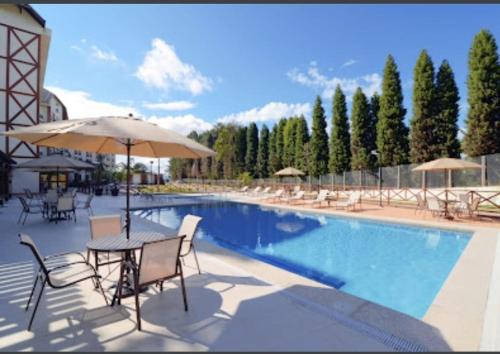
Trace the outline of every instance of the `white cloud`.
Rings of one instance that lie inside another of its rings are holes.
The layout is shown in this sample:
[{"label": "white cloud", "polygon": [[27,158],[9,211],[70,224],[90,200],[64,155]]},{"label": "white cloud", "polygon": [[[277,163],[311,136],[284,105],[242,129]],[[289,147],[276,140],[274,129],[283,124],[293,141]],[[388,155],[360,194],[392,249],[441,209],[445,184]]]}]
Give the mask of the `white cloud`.
[{"label": "white cloud", "polygon": [[91,56],[96,59],[104,61],[109,61],[114,62],[118,61],[118,59],[114,52],[101,50],[101,49],[94,45],[92,45],[91,48]]},{"label": "white cloud", "polygon": [[308,115],[311,110],[311,107],[309,103],[299,104],[290,104],[279,102],[271,102],[261,107],[258,107],[245,111],[224,116],[218,119],[218,122],[226,123],[233,122],[243,124],[247,124],[251,122],[264,121],[269,121],[278,120],[283,117],[287,117],[297,115]]},{"label": "white cloud", "polygon": [[89,58],[101,61],[112,62],[118,63],[119,59],[113,51],[109,50],[104,50],[93,44],[91,46],[86,39],[81,39],[79,45],[71,45],[70,48],[80,53]]},{"label": "white cloud", "polygon": [[212,80],[199,72],[193,65],[182,62],[175,52],[175,48],[159,38],[152,39],[152,49],[146,53],[143,63],[137,69],[135,75],[148,86],[163,89],[167,91],[174,89],[178,90],[187,91],[194,95],[197,95],[212,89]]},{"label": "white cloud", "polygon": [[214,126],[211,123],[207,122],[202,119],[191,114],[179,116],[161,116],[163,117],[152,116],[145,119],[148,121],[154,123],[164,128],[172,130],[178,133],[183,135],[187,135],[194,130],[199,133],[210,129]]},{"label": "white cloud", "polygon": [[357,63],[357,60],[351,59],[342,64],[342,67],[346,67],[351,66]]},{"label": "white cloud", "polygon": [[289,71],[287,75],[291,80],[305,86],[322,90],[322,96],[327,99],[331,99],[337,85],[341,87],[348,100],[351,100],[354,93],[357,87],[361,87],[366,95],[371,96],[376,92],[380,92],[382,80],[382,78],[378,73],[374,73],[352,78],[328,77],[320,73],[319,69],[316,67],[310,66],[306,72],[302,72],[296,68]]},{"label": "white cloud", "polygon": [[187,101],[171,101],[173,102],[153,103],[145,102],[143,103],[143,107],[144,107],[151,110],[159,110],[174,111],[187,110],[192,108],[196,105],[194,103]]},{"label": "white cloud", "polygon": [[132,106],[126,105],[117,105],[106,102],[97,101],[92,98],[90,93],[83,91],[74,91],[52,86],[48,86],[47,89],[56,94],[65,105],[68,111],[69,118],[99,117],[97,116],[127,115],[131,113],[135,116],[140,116],[139,111]]}]

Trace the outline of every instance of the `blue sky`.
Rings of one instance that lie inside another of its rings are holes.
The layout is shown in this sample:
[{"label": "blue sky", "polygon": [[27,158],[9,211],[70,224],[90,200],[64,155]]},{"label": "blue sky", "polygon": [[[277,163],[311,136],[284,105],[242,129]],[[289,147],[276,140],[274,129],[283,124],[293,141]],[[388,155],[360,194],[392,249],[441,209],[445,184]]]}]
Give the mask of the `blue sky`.
[{"label": "blue sky", "polygon": [[359,84],[368,95],[379,89],[384,62],[389,52],[394,56],[401,72],[408,121],[411,116],[411,91],[413,68],[420,50],[427,48],[437,68],[442,59],[448,59],[454,71],[462,100],[461,127],[466,109],[467,54],[474,35],[482,28],[489,29],[500,41],[500,5],[194,5],[87,5],[34,5],[53,31],[45,83],[66,103],[71,117],[134,113],[184,133],[194,128],[204,130],[219,121],[235,120],[244,124],[253,120],[271,125],[283,115],[302,113],[309,117],[315,95],[322,95],[328,119],[331,118],[331,93],[338,82],[349,97]]}]

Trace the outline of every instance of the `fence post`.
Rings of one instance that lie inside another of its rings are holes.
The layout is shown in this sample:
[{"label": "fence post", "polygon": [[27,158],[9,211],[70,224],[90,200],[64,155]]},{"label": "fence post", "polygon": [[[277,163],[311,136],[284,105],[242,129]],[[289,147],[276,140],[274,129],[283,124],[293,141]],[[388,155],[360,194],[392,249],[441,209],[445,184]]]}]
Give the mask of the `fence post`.
[{"label": "fence post", "polygon": [[333,191],[334,185],[334,174],[332,174],[334,173],[330,174],[331,178],[331,188]]},{"label": "fence post", "polygon": [[401,188],[400,173],[400,165],[398,165],[397,168],[397,189],[400,189]]},{"label": "fence post", "polygon": [[346,180],[346,173],[347,172],[343,171],[343,190],[345,190]]},{"label": "fence post", "polygon": [[427,174],[426,171],[422,171],[422,182],[423,196],[423,200],[426,201],[427,178]]},{"label": "fence post", "polygon": [[482,187],[487,186],[487,182],[486,163],[486,156],[482,155],[484,156],[481,156],[481,185]]}]

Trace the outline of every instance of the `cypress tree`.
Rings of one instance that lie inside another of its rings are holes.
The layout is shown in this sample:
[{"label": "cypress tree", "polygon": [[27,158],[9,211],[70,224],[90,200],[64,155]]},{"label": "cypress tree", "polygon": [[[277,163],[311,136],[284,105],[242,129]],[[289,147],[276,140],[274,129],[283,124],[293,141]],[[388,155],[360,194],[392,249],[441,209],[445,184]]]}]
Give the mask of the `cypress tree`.
[{"label": "cypress tree", "polygon": [[469,109],[466,121],[467,126],[467,130],[464,140],[464,149],[468,156],[476,156],[488,154],[492,154],[500,152],[500,69],[497,44],[493,35],[488,30],[481,30],[475,37],[471,48],[469,52],[469,59],[468,63],[469,71],[467,83]]},{"label": "cypress tree", "polygon": [[403,121],[407,110],[403,106],[403,98],[400,77],[397,67],[393,57],[389,55],[386,62],[384,70],[382,86],[382,94],[380,100],[380,107],[378,115],[377,130],[377,140],[378,162],[380,166],[392,166],[407,163],[408,159],[408,130]]},{"label": "cypress tree", "polygon": [[295,145],[296,123],[296,117],[292,117],[287,120],[285,125],[283,134],[284,138],[283,166],[286,167],[290,166],[295,167]]},{"label": "cypress tree", "polygon": [[334,95],[333,100],[332,125],[330,139],[330,153],[329,168],[331,173],[339,174],[350,169],[351,155],[350,141],[349,126],[346,103],[346,98],[339,85],[337,85]]},{"label": "cypress tree", "polygon": [[441,150],[440,156],[460,158],[460,143],[457,137],[458,131],[458,126],[457,124],[459,112],[459,94],[452,69],[448,62],[444,60],[439,68],[436,79],[436,100],[438,125],[437,126],[437,137]]},{"label": "cypress tree", "polygon": [[268,178],[268,168],[269,146],[269,129],[264,123],[260,131],[260,135],[258,148],[257,165],[257,176],[260,178]]},{"label": "cypress tree", "polygon": [[269,148],[268,169],[268,175],[271,176],[276,172],[279,170],[279,163],[276,151],[276,138],[278,130],[278,126],[276,123],[273,127],[269,137]]},{"label": "cypress tree", "polygon": [[317,177],[326,174],[328,171],[328,161],[329,157],[328,136],[326,130],[326,119],[325,112],[322,106],[321,98],[317,96],[313,110],[312,121],[312,130],[311,139],[309,145],[309,152],[310,158],[309,173],[312,175]]},{"label": "cypress tree", "polygon": [[246,167],[246,171],[250,173],[254,178],[256,175],[256,164],[257,160],[258,140],[258,130],[256,124],[253,122],[248,125],[247,131],[247,146],[245,162]]},{"label": "cypress tree", "polygon": [[353,97],[351,116],[352,131],[351,134],[351,151],[352,157],[351,162],[351,166],[353,170],[367,169],[372,168],[373,158],[371,153],[374,141],[370,141],[373,135],[372,128],[372,124],[369,104],[367,99],[361,88],[358,87]]},{"label": "cypress tree", "polygon": [[245,163],[247,148],[247,127],[238,127],[237,130],[235,150],[235,174],[238,175],[246,170],[246,161]]},{"label": "cypress tree", "polygon": [[377,136],[377,130],[378,114],[380,107],[380,97],[376,91],[371,98],[369,104],[369,114],[370,118],[369,123],[369,127],[367,128],[367,132],[365,145],[370,152],[369,161],[369,168],[374,169],[377,165],[377,154],[376,156],[377,148],[376,142]]},{"label": "cypress tree", "polygon": [[302,115],[297,118],[296,125],[296,130],[295,139],[296,137],[295,146],[295,157],[296,167],[300,170],[306,174],[308,174],[308,156],[306,153],[306,145],[309,141],[309,133],[306,118]]},{"label": "cypress tree", "polygon": [[284,139],[284,132],[287,120],[283,118],[279,120],[277,127],[276,142],[275,140],[276,148],[276,163],[275,167],[277,172],[278,171],[286,166],[284,164],[284,146],[285,148]]},{"label": "cypress tree", "polygon": [[413,116],[411,121],[410,140],[410,159],[412,163],[420,163],[432,160],[440,156],[441,150],[439,139],[437,138],[438,126],[437,110],[435,97],[434,76],[434,67],[431,58],[425,50],[422,50],[414,69],[413,100]]}]

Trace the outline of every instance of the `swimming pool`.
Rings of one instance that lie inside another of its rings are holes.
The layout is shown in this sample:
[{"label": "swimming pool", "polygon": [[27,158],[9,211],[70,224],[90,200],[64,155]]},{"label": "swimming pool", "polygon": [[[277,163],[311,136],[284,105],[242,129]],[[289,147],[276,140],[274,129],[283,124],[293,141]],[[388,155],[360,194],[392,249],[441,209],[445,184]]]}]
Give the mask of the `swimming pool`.
[{"label": "swimming pool", "polygon": [[342,291],[402,312],[417,318],[422,318],[443,284],[471,237],[471,233],[411,226],[350,218],[298,212],[249,204],[224,201],[140,210],[134,213],[150,220],[172,228],[178,228],[185,214],[193,214],[203,217],[197,236],[219,245],[332,286]]}]

